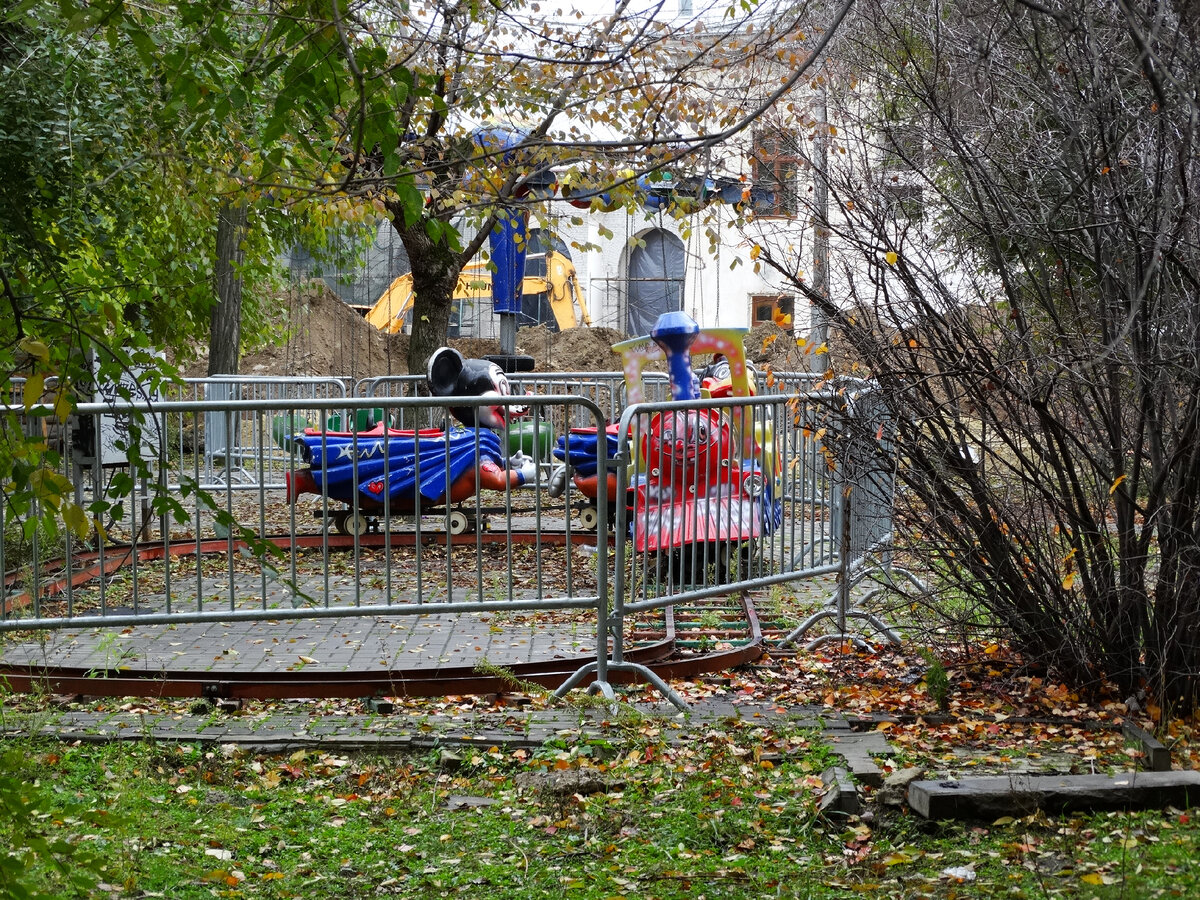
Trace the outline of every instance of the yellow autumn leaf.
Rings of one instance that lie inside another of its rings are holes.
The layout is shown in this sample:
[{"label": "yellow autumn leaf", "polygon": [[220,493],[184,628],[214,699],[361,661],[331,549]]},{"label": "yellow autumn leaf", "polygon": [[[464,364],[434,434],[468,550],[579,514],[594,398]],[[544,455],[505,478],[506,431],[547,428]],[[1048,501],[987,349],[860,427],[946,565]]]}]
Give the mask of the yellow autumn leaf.
[{"label": "yellow autumn leaf", "polygon": [[750,260],[757,260],[761,254],[763,248],[759,245],[755,244],[750,251]]},{"label": "yellow autumn leaf", "polygon": [[44,375],[36,373],[27,378],[24,388],[24,406],[27,411],[34,405],[38,403],[44,390]]},{"label": "yellow autumn leaf", "polygon": [[894,251],[890,251],[885,254],[885,258],[886,262],[890,265],[894,265],[898,260],[898,254]]},{"label": "yellow autumn leaf", "polygon": [[49,356],[49,350],[45,343],[32,338],[26,337],[18,345],[21,350],[35,358],[44,361],[48,360]]},{"label": "yellow autumn leaf", "polygon": [[66,526],[80,539],[86,539],[88,531],[88,523],[86,514],[83,508],[73,502],[67,501],[62,504],[61,515]]},{"label": "yellow autumn leaf", "polygon": [[1124,473],[1116,478],[1110,487],[1108,492],[1110,496],[1115,493],[1117,489],[1127,477]]},{"label": "yellow autumn leaf", "polygon": [[1076,573],[1072,571],[1068,573],[1062,580],[1062,586],[1064,590],[1071,590],[1076,576]]},{"label": "yellow autumn leaf", "polygon": [[792,314],[776,311],[773,316],[773,320],[776,325],[781,328],[786,329],[790,327],[792,323]]},{"label": "yellow autumn leaf", "polygon": [[61,421],[65,420],[71,412],[74,405],[73,399],[65,390],[61,389],[56,392],[54,399],[54,415]]}]

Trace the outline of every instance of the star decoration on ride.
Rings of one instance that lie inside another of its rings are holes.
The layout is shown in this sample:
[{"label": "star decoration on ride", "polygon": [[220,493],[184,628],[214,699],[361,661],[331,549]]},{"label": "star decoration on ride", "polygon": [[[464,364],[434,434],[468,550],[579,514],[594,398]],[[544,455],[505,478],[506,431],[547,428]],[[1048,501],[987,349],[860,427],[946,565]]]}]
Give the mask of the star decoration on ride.
[{"label": "star decoration on ride", "polygon": [[356,455],[355,451],[357,445],[357,458],[362,461],[378,455],[383,456],[383,445],[381,441],[372,441],[356,445],[352,442],[348,442],[338,450],[336,459],[353,459]]}]

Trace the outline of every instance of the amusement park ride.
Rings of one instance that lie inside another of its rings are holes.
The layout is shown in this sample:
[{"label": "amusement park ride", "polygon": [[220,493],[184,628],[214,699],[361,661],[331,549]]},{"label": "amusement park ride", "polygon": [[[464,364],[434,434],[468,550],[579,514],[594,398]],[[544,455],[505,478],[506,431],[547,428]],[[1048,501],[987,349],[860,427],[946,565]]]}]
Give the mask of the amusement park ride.
[{"label": "amusement park ride", "polygon": [[[656,558],[662,568],[686,578],[689,569],[712,562],[727,567],[734,549],[750,549],[757,540],[775,530],[782,519],[781,472],[771,422],[756,421],[750,409],[733,406],[724,411],[716,408],[661,410],[647,414],[648,423],[630,433],[637,438],[636,458],[627,477],[626,517],[635,552]],[[647,364],[665,359],[668,365],[673,400],[752,397],[757,387],[744,355],[743,329],[702,329],[684,312],[661,315],[650,338],[633,339],[613,346],[623,359],[629,402],[642,403],[641,374]],[[591,529],[600,525],[596,502],[600,489],[596,461],[599,439],[595,429],[575,429],[560,439],[554,455],[565,464],[549,487],[552,496],[562,493],[566,474],[572,472],[574,485],[588,501],[581,511],[580,522]],[[616,423],[605,430],[606,458],[616,458],[623,426]],[[609,471],[605,480],[609,510],[617,510],[617,473]],[[691,352],[713,353],[713,362],[698,373],[692,370]]]},{"label": "amusement park ride", "polygon": [[[733,548],[745,548],[776,529],[782,519],[781,474],[770,423],[755,418],[754,409],[735,403],[756,391],[743,351],[744,329],[702,329],[680,310],[662,315],[650,335],[613,346],[623,361],[628,407],[642,402],[642,372],[649,363],[666,359],[674,401],[731,398],[728,408],[648,408],[634,421],[611,423],[603,430],[603,447],[598,429],[572,429],[560,438],[554,454],[559,463],[546,486],[551,499],[564,495],[569,478],[581,498],[580,522],[587,530],[602,527],[597,503],[602,491],[613,518],[624,524],[636,552],[654,556],[673,570],[683,569],[683,556],[731,559]],[[480,491],[509,491],[533,484],[538,477],[536,462],[520,452],[510,453],[510,430],[526,409],[509,403],[449,406],[449,412],[462,427],[408,431],[380,426],[358,433],[309,428],[295,437],[307,466],[288,479],[289,500],[310,492],[347,505],[333,514],[334,525],[345,533],[361,533],[387,515],[444,514],[449,531],[460,534],[474,526],[469,512],[456,507]],[[571,271],[547,258],[547,278],[533,285],[525,276],[525,219],[515,210],[490,231],[492,270],[486,279],[501,326],[501,347],[515,335],[514,315],[525,292],[548,291],[562,328],[575,324],[574,307],[587,323],[588,312]],[[470,398],[507,397],[513,392],[502,368],[491,361],[464,360],[454,349],[440,348],[428,362],[427,383],[433,396]],[[397,281],[370,313],[379,328],[398,330],[411,303],[411,283]],[[484,145],[511,152],[513,135],[481,135]],[[699,379],[692,367],[692,354],[713,354],[713,361]],[[630,457],[624,475],[601,461]],[[629,435],[631,454],[620,457],[622,435]],[[622,481],[627,485],[624,499],[616,497]]]},{"label": "amusement park ride", "polygon": [[[412,431],[378,426],[366,432],[334,432],[309,427],[295,438],[307,467],[288,476],[288,497],[293,502],[303,493],[315,493],[347,506],[333,514],[334,525],[345,533],[362,533],[384,515],[445,515],[452,534],[470,530],[475,520],[459,505],[481,491],[508,491],[535,484],[539,473],[533,458],[507,450],[507,431],[526,411],[525,407],[486,400],[512,396],[510,382],[496,363],[464,358],[453,348],[440,348],[430,360],[426,379],[433,396],[486,401],[448,408],[461,427]],[[769,422],[756,421],[747,407],[647,410],[640,426],[614,422],[603,430],[605,459],[618,459],[622,432],[634,436],[637,457],[626,472],[625,523],[635,551],[652,557],[677,581],[686,577],[697,559],[728,566],[736,551],[748,549],[779,526],[782,516],[780,467]],[[623,358],[629,400],[641,401],[641,374],[646,365],[665,358],[675,401],[751,397],[754,385],[738,329],[703,330],[683,312],[663,314],[651,336],[615,345]],[[573,429],[559,438],[554,454],[560,464],[548,481],[549,496],[562,496],[568,477],[585,501],[579,523],[590,530],[601,526],[597,504],[603,476],[608,508],[616,510],[619,475],[608,465],[600,476],[597,429]],[[697,376],[691,367],[691,351],[714,354],[713,362]],[[718,569],[718,578],[724,581],[729,571]]]},{"label": "amusement park ride", "polygon": [[[295,437],[308,467],[288,474],[288,499],[293,502],[303,493],[317,493],[348,505],[333,514],[334,525],[345,534],[363,533],[379,516],[428,514],[469,499],[479,490],[503,491],[530,483],[536,476],[536,466],[531,458],[507,454],[502,447],[500,432],[526,408],[506,405],[478,406],[450,406],[450,412],[464,427],[447,431],[440,429],[406,430],[390,428],[384,422],[361,432],[331,432],[310,427]],[[464,397],[510,396],[512,387],[498,365],[484,360],[465,360],[454,348],[442,347],[430,359],[426,378],[433,396]],[[449,510],[449,529],[459,534],[471,528],[472,520],[461,510]]]}]

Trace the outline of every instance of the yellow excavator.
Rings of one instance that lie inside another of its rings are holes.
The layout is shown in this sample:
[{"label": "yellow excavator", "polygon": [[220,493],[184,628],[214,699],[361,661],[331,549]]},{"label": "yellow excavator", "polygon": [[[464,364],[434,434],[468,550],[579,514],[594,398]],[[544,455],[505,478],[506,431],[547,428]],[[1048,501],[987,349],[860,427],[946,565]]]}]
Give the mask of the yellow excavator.
[{"label": "yellow excavator", "polygon": [[[575,267],[568,257],[555,251],[544,253],[546,276],[524,276],[522,283],[522,293],[526,296],[545,294],[551,311],[560,330],[593,324],[579,285]],[[404,331],[406,317],[412,308],[414,300],[411,273],[405,273],[393,281],[366,315],[367,321],[375,327],[388,333]],[[466,265],[459,276],[454,295],[455,301],[485,302],[492,299],[492,276],[487,263],[477,262]],[[529,255],[528,260],[535,260],[539,255]]]}]

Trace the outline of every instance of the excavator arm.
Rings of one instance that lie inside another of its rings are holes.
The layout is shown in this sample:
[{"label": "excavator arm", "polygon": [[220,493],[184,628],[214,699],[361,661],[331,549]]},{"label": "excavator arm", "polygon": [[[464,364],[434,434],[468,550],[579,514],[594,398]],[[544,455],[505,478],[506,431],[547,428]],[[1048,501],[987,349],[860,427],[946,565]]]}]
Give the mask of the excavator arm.
[{"label": "excavator arm", "polygon": [[[561,331],[581,325],[591,326],[592,322],[572,260],[559,253],[551,251],[546,254],[547,278],[527,276],[522,280],[522,292],[526,295],[546,293],[553,314]],[[367,314],[367,321],[375,327],[388,333],[397,333],[403,329],[405,317],[412,308],[414,301],[412,273],[406,273],[394,279]],[[491,294],[491,274],[486,263],[472,263],[462,269],[455,292],[455,299],[485,300]],[[576,318],[575,306],[579,308],[579,319]]]},{"label": "excavator arm", "polygon": [[367,321],[375,327],[391,335],[402,330],[405,316],[412,307],[414,300],[412,273],[405,273],[395,278],[367,314]]},{"label": "excavator arm", "polygon": [[[546,254],[547,284],[542,288],[546,291],[550,306],[560,330],[564,330],[581,325],[588,326],[592,324],[589,312],[579,287],[577,273],[570,259],[559,253],[551,251]],[[579,319],[576,320],[575,305],[579,308]]]}]

